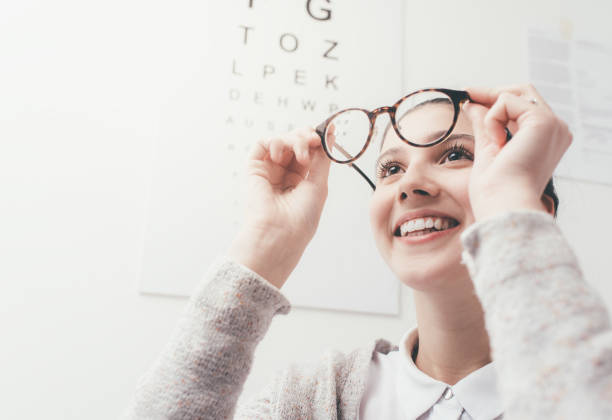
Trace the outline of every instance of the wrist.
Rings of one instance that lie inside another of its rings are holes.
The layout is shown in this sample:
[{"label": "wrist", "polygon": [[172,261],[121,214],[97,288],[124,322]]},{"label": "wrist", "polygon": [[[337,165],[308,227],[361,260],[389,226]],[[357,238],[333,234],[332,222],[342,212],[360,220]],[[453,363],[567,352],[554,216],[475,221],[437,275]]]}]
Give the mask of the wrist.
[{"label": "wrist", "polygon": [[257,229],[251,229],[249,230],[243,230],[237,235],[229,249],[228,255],[231,259],[253,271],[275,286],[280,289],[286,281],[299,260],[301,253],[291,249],[287,244],[290,243],[289,239],[269,231],[264,231]]}]

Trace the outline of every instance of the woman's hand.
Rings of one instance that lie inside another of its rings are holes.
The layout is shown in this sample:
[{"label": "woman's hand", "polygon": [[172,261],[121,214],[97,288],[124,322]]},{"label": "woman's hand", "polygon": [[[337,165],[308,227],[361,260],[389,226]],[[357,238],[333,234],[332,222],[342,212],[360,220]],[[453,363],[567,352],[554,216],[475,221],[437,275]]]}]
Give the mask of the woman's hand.
[{"label": "woman's hand", "polygon": [[256,272],[278,288],[282,286],[299,261],[307,245],[315,234],[327,195],[328,187],[327,181],[331,162],[323,151],[320,138],[312,128],[293,131],[281,137],[261,140],[255,144],[249,158],[247,172],[248,195],[244,222],[241,230],[230,249],[229,256],[238,262]]},{"label": "woman's hand", "polygon": [[[502,88],[471,88],[467,90],[473,102],[465,104],[463,109],[471,120],[473,125],[475,138],[475,159],[470,179],[469,192],[473,213],[477,221],[511,210],[529,209],[545,211],[542,196],[548,181],[572,140],[572,136],[566,124],[558,119],[534,87],[530,85]],[[507,143],[505,129],[508,126],[513,134],[512,140]]]}]

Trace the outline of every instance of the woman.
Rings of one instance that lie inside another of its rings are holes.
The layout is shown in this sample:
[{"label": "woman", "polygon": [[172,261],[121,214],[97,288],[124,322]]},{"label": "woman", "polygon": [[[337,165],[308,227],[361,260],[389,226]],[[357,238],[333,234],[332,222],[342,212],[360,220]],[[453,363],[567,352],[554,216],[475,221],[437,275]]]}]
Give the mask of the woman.
[{"label": "woman", "polygon": [[[584,284],[575,258],[554,222],[554,200],[543,192],[556,165],[572,140],[566,125],[558,119],[531,85],[496,89],[468,89],[472,102],[465,105],[453,132],[456,138],[425,149],[408,145],[390,130],[380,152],[376,186],[370,205],[371,221],[378,249],[399,279],[414,290],[418,330],[408,331],[398,350],[384,339],[349,354],[329,353],[314,367],[291,366],[279,376],[255,400],[237,410],[236,418],[290,419],[455,418],[515,418],[612,418],[612,359],[607,312],[595,294]],[[254,351],[276,313],[288,313],[290,305],[280,290],[315,233],[327,193],[327,179],[330,165],[317,134],[310,128],[256,144],[249,161],[250,198],[245,223],[226,258],[210,269],[207,280],[193,296],[168,348],[142,381],[126,418],[226,419],[234,416],[236,402],[249,371]],[[399,385],[397,369],[400,363],[412,369]],[[434,227],[435,233],[409,232],[422,223]],[[420,122],[436,116],[423,108],[414,118]],[[478,402],[497,398],[503,402],[483,408]],[[512,141],[506,144],[505,126],[515,132]]]}]

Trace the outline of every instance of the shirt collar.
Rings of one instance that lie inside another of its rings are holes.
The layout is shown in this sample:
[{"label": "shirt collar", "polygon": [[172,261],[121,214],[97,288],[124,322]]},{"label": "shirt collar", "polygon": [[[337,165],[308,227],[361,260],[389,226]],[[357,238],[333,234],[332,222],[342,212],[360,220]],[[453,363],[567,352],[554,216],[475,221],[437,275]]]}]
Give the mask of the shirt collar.
[{"label": "shirt collar", "polygon": [[497,377],[493,362],[490,363],[472,372],[455,384],[452,388],[458,401],[470,415],[475,420],[480,420],[496,418],[503,413],[503,409],[501,399],[497,387]]},{"label": "shirt collar", "polygon": [[474,420],[488,420],[500,416],[503,410],[497,389],[497,379],[495,370],[492,362],[471,373],[452,386],[432,378],[417,368],[411,356],[411,352],[418,339],[418,330],[416,326],[404,334],[400,342],[399,348],[401,363],[401,368],[397,380],[396,389],[398,393],[400,403],[407,418],[416,418],[431,409],[442,396],[447,388],[451,388],[459,403]]}]

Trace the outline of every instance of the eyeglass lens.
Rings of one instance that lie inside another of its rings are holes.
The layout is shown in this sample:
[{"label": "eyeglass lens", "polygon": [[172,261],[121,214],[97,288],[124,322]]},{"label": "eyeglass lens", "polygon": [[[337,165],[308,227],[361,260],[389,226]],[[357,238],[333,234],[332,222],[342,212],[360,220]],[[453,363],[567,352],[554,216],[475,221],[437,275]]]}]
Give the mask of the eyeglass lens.
[{"label": "eyeglass lens", "polygon": [[[448,133],[452,126],[455,119],[455,109],[452,99],[443,92],[435,91],[424,91],[410,95],[397,105],[395,112],[395,119],[397,128],[402,137],[413,144],[424,145],[435,143]],[[325,133],[326,148],[334,159],[341,162],[349,161],[362,152],[367,144],[372,132],[370,116],[365,110],[357,109],[350,109],[339,113],[328,124]],[[395,135],[394,129],[389,124],[382,135]]]}]

